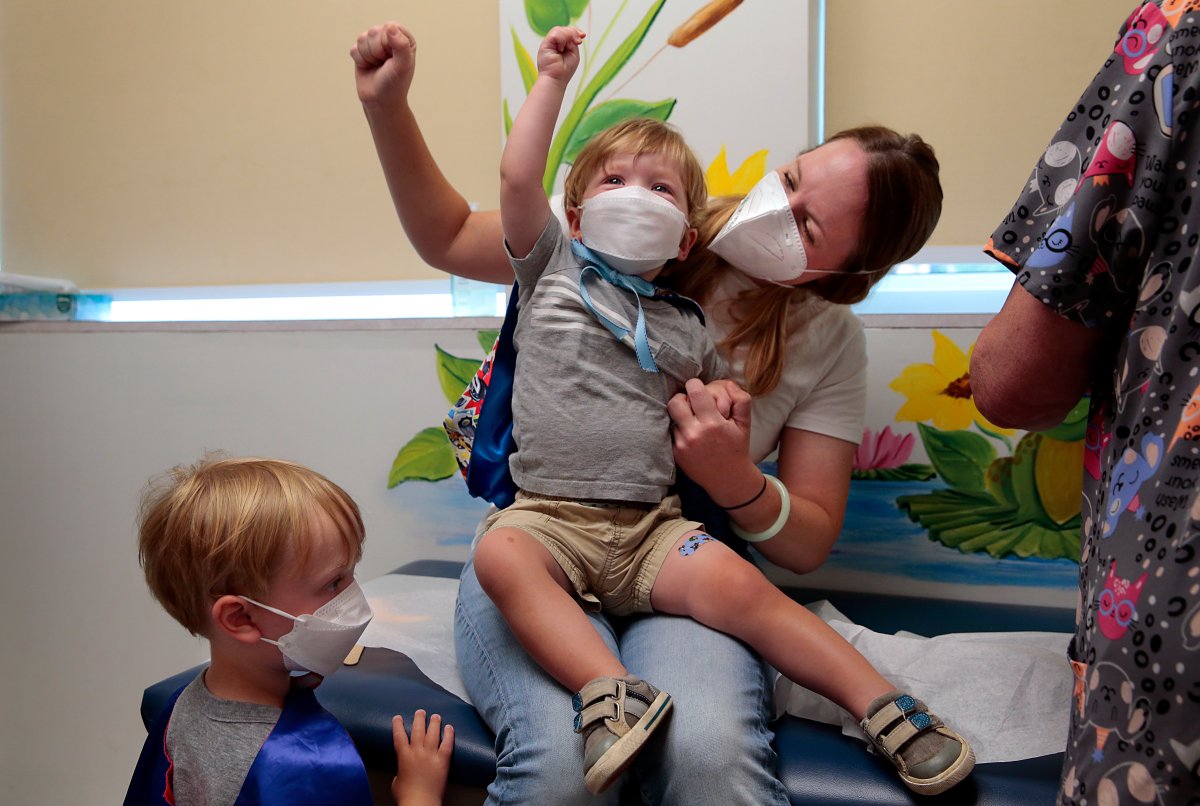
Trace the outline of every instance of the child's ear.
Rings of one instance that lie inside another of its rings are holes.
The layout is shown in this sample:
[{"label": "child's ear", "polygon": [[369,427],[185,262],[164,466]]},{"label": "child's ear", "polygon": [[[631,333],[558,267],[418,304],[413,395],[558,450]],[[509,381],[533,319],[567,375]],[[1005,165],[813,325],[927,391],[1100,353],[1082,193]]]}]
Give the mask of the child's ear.
[{"label": "child's ear", "polygon": [[581,227],[580,229],[581,213],[578,207],[574,208],[567,208],[565,211],[568,224],[568,234],[570,239],[577,239],[581,237]]},{"label": "child's ear", "polygon": [[257,642],[263,635],[254,620],[249,605],[237,596],[225,595],[218,598],[212,606],[211,613],[215,629],[238,641],[249,643]]},{"label": "child's ear", "polygon": [[681,261],[685,259],[691,250],[695,245],[698,238],[698,229],[694,228],[688,228],[680,242],[680,248],[676,259]]}]

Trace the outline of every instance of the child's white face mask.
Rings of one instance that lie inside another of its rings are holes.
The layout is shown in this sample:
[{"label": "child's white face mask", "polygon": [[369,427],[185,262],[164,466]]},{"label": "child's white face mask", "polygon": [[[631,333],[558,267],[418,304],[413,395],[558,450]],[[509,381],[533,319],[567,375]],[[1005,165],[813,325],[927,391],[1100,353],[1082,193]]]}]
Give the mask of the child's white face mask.
[{"label": "child's white face mask", "polygon": [[725,225],[709,245],[709,249],[748,276],[781,284],[787,284],[801,277],[807,269],[807,256],[794,215],[778,172],[771,171],[755,185],[741,202]]},{"label": "child's white face mask", "polygon": [[286,668],[295,672],[312,672],[327,678],[337,671],[368,625],[372,617],[371,608],[357,581],[352,581],[344,590],[311,614],[295,616],[244,596],[239,598],[295,622],[293,629],[275,641],[262,636],[261,641],[278,646],[283,654]]},{"label": "child's white face mask", "polygon": [[660,267],[668,260],[677,257],[683,236],[688,227],[687,216],[668,200],[642,187],[634,185],[603,192],[583,201],[580,210],[580,231],[583,244],[598,254],[615,270],[623,274],[640,275]]}]

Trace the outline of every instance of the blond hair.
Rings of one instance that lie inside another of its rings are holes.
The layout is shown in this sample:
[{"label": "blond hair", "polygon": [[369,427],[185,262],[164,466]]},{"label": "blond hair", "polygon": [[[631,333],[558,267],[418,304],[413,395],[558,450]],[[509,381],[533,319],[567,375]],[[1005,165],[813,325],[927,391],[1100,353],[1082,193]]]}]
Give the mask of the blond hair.
[{"label": "blond hair", "polygon": [[707,203],[707,192],[704,169],[677,129],[663,122],[648,118],[633,118],[614,125],[592,137],[580,152],[573,163],[564,183],[564,199],[567,210],[581,205],[588,183],[600,172],[604,171],[609,160],[617,155],[626,154],[637,156],[651,153],[663,155],[679,171],[686,199],[689,226],[695,226]]},{"label": "blond hair", "polygon": [[168,613],[193,634],[205,634],[213,601],[224,594],[264,597],[289,547],[303,564],[312,548],[315,517],[324,514],[336,525],[349,560],[360,560],[365,531],[358,507],[343,489],[309,468],[287,461],[253,458],[227,458],[210,454],[191,466],[178,466],[152,480],[142,499],[139,517],[139,557],[150,591]]},{"label": "blond hair", "polygon": [[[943,196],[939,178],[939,165],[932,148],[917,134],[902,135],[884,126],[864,126],[839,132],[826,141],[848,140],[858,144],[868,159],[868,199],[858,244],[838,272],[802,286],[764,286],[744,291],[733,301],[731,312],[735,324],[720,345],[727,355],[739,348],[744,349],[744,385],[750,394],[756,396],[771,392],[782,378],[788,336],[802,329],[809,319],[796,315],[802,302],[816,298],[837,304],[859,303],[892,266],[914,255],[926,242],[940,218]],[[669,266],[660,281],[704,304],[726,271],[736,270],[706,248],[693,250],[684,262]],[[741,198],[724,197],[711,200],[699,225],[698,243],[707,246],[730,218]]]}]

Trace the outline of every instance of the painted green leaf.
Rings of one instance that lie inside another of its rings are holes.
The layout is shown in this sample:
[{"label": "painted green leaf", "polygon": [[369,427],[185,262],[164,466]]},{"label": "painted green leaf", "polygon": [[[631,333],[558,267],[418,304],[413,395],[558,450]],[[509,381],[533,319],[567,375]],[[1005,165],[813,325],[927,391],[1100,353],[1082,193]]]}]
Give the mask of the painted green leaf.
[{"label": "painted green leaf", "polygon": [[526,15],[531,27],[539,36],[544,37],[553,27],[571,24],[570,11],[567,4],[564,0],[525,0],[525,7]]},{"label": "painted green leaf", "polygon": [[552,142],[543,179],[543,186],[548,196],[552,193],[555,179],[564,160],[563,155],[584,114],[599,93],[617,74],[628,61],[640,45],[664,4],[666,0],[655,0],[632,31],[619,45],[593,77],[582,89],[564,119]]},{"label": "painted green leaf", "polygon": [[669,98],[656,102],[651,102],[629,99],[616,99],[604,102],[588,110],[573,133],[562,158],[569,163],[573,163],[579,152],[594,135],[618,123],[631,118],[646,117],[665,122],[669,117],[676,103],[676,99]]},{"label": "painted green leaf", "polygon": [[576,22],[588,6],[590,0],[565,0],[566,5],[571,23]]},{"label": "painted green leaf", "polygon": [[499,330],[492,329],[481,330],[476,333],[478,342],[486,354],[490,353],[499,334]]},{"label": "painted green leaf", "polygon": [[996,450],[985,437],[966,431],[944,431],[918,422],[919,433],[930,460],[938,474],[953,488],[966,491],[983,491],[985,487],[984,475],[989,465],[996,457]]},{"label": "painted green leaf", "polygon": [[513,121],[509,109],[508,100],[504,99],[502,103],[502,112],[505,138],[507,138],[511,130]]},{"label": "painted green leaf", "polygon": [[403,482],[413,480],[436,481],[447,478],[454,474],[458,468],[454,455],[454,451],[441,427],[430,427],[419,432],[399,451],[393,462],[388,479],[388,489],[392,488]]},{"label": "painted green leaf", "polygon": [[932,466],[925,464],[910,463],[891,468],[878,468],[852,471],[852,478],[857,480],[872,481],[924,481],[933,478],[936,474]]},{"label": "painted green leaf", "polygon": [[525,91],[527,95],[536,80],[537,74],[536,63],[520,40],[515,27],[511,29],[514,51]]},{"label": "painted green leaf", "polygon": [[1090,408],[1090,396],[1084,396],[1066,416],[1060,424],[1041,432],[1051,438],[1063,441],[1075,441],[1084,439],[1087,423],[1087,418]]},{"label": "painted green leaf", "polygon": [[436,345],[438,380],[449,404],[456,403],[479,368],[481,363],[480,359],[467,359],[454,356],[443,350]]}]

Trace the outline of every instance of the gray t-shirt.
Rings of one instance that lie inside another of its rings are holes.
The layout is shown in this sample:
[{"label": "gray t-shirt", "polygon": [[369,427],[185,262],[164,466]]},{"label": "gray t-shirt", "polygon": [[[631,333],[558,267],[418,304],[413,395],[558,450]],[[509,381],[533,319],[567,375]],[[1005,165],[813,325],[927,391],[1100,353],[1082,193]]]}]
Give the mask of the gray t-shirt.
[{"label": "gray t-shirt", "polygon": [[[630,338],[618,341],[584,305],[579,290],[582,263],[574,256],[557,220],[551,215],[538,241],[524,259],[510,257],[519,283],[519,313],[514,335],[517,354],[513,399],[514,435],[518,450],[509,459],[515,484],[528,492],[568,498],[656,503],[664,498],[675,476],[667,401],[693,376],[708,381],[726,376],[726,369],[701,321],[692,311],[664,300],[642,298],[649,343],[659,373],[641,370]],[[632,331],[637,321],[637,300],[634,294],[591,275],[587,287],[593,305],[611,320]]]},{"label": "gray t-shirt", "polygon": [[165,740],[167,753],[173,763],[172,786],[177,806],[200,804],[219,806],[235,803],[251,766],[279,718],[282,710],[271,706],[218,699],[206,688],[203,671],[181,693],[172,712]]}]

